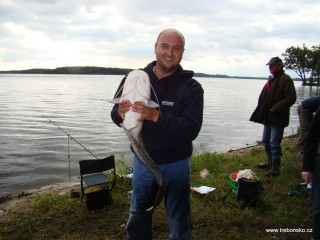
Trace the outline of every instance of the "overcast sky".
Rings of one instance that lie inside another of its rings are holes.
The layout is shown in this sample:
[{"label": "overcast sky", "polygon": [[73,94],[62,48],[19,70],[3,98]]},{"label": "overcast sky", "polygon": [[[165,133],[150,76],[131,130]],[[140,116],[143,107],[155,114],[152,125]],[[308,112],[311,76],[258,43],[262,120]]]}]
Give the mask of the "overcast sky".
[{"label": "overcast sky", "polygon": [[[280,56],[290,46],[301,47],[305,44],[309,48],[320,43],[320,0],[292,0],[288,1],[270,0],[226,0],[222,1],[204,0],[102,0],[0,0],[0,70],[17,70],[35,68],[53,68],[67,66],[91,66],[137,68],[143,67],[155,58],[154,51],[154,45],[159,32],[167,28],[175,28],[181,31],[186,39],[186,46],[182,64],[183,68],[199,72],[211,74],[225,74],[231,76],[250,76],[263,77],[268,75],[268,69],[266,63],[272,56]],[[298,76],[293,73],[289,72],[291,76]]]}]

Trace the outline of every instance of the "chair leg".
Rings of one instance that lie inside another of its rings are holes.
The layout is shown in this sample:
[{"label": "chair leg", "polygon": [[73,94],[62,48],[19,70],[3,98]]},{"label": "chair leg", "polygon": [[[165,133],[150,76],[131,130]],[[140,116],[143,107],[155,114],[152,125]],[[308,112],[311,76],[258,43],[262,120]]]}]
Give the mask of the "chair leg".
[{"label": "chair leg", "polygon": [[281,168],[281,170],[283,170],[291,165],[299,159],[302,157],[300,156],[302,156],[300,152],[294,152],[290,151],[287,148],[288,153],[289,152],[289,156],[287,152],[286,154],[286,151],[284,151],[284,154],[283,154],[286,161],[286,162]]}]

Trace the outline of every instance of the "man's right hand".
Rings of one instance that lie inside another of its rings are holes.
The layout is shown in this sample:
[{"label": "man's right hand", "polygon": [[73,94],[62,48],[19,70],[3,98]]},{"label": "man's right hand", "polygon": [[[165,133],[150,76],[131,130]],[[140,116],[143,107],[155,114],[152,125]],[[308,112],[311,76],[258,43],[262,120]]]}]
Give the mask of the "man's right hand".
[{"label": "man's right hand", "polygon": [[302,179],[306,182],[310,182],[311,181],[312,173],[310,172],[303,171],[301,175],[302,175]]},{"label": "man's right hand", "polygon": [[118,113],[121,118],[124,119],[125,117],[125,113],[130,110],[131,105],[132,105],[129,100],[123,100],[119,105],[118,109]]}]

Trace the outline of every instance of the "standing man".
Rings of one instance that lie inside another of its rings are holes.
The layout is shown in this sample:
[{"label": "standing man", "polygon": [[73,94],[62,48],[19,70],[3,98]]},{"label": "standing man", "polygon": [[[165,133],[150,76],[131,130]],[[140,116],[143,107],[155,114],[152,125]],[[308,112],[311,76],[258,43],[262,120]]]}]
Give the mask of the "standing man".
[{"label": "standing man", "polygon": [[[114,105],[111,114],[112,120],[118,125],[123,122],[124,116],[129,109],[142,114],[141,121],[143,121],[142,134],[146,150],[162,172],[165,189],[164,204],[166,209],[167,219],[170,231],[169,239],[181,240],[191,239],[191,214],[190,191],[190,169],[192,150],[192,141],[196,139],[201,129],[203,116],[203,96],[204,92],[201,85],[193,78],[193,72],[184,70],[180,64],[184,52],[185,42],[184,36],[178,31],[174,29],[166,29],[160,33],[155,44],[156,61],[149,63],[144,69],[149,76],[154,92],[150,99],[160,104],[159,109],[149,108],[138,102],[134,103],[127,101]],[[155,177],[149,169],[134,154],[133,163],[134,171],[132,184],[133,188],[129,218],[126,227],[128,239],[152,239],[152,221],[153,211],[146,211],[146,209],[153,205],[158,186]],[[118,89],[125,83],[123,79]]]},{"label": "standing man", "polygon": [[262,141],[267,157],[267,161],[258,165],[259,168],[264,168],[268,169],[265,175],[268,176],[278,176],[280,173],[281,146],[284,130],[289,124],[290,107],[296,102],[296,93],[293,81],[289,75],[284,73],[282,60],[278,57],[274,57],[266,64],[269,65],[269,70],[271,74],[266,84],[263,88],[258,99],[258,104],[251,117],[250,121],[256,122],[264,125],[263,132]]},{"label": "standing man", "polygon": [[305,140],[307,137],[308,132],[313,118],[314,113],[317,111],[320,105],[320,96],[314,96],[316,97],[311,97],[306,99],[301,102],[297,108],[297,114],[298,112],[300,126],[299,133],[299,137],[296,146],[297,151],[303,152],[304,144],[305,144]]},{"label": "standing man", "polygon": [[305,182],[311,182],[312,188],[312,203],[313,207],[312,211],[313,219],[313,234],[314,240],[320,240],[320,108],[318,108],[312,121],[309,130],[305,143],[304,148],[303,164],[302,171],[302,177]]}]

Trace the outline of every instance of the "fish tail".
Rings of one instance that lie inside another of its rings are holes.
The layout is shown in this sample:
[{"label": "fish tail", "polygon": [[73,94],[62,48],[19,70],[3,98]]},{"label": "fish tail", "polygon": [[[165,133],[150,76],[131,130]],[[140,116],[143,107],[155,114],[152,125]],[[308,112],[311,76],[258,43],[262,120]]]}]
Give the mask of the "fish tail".
[{"label": "fish tail", "polygon": [[156,208],[161,202],[164,197],[165,189],[163,184],[161,184],[158,189],[155,199],[154,204],[154,208]]},{"label": "fish tail", "polygon": [[155,176],[157,180],[159,187],[155,197],[154,204],[149,208],[145,211],[150,211],[156,208],[161,202],[164,196],[165,190],[164,186],[163,185],[163,177],[161,172],[159,168],[145,150],[141,136],[138,137],[139,141],[134,137],[131,131],[128,131],[124,129],[125,132],[130,141],[132,147],[135,153],[140,160]]},{"label": "fish tail", "polygon": [[150,211],[155,209],[158,205],[159,206],[162,201],[162,199],[164,198],[165,190],[165,189],[163,185],[164,184],[160,185],[156,194],[153,206],[149,207],[151,208],[146,209],[146,211]]},{"label": "fish tail", "polygon": [[125,132],[130,141],[132,147],[135,153],[141,161],[155,176],[160,187],[162,185],[163,179],[161,171],[149,155],[144,149],[143,144],[143,143],[140,139],[140,143],[136,140],[131,132],[132,131],[127,131],[124,129]]}]

